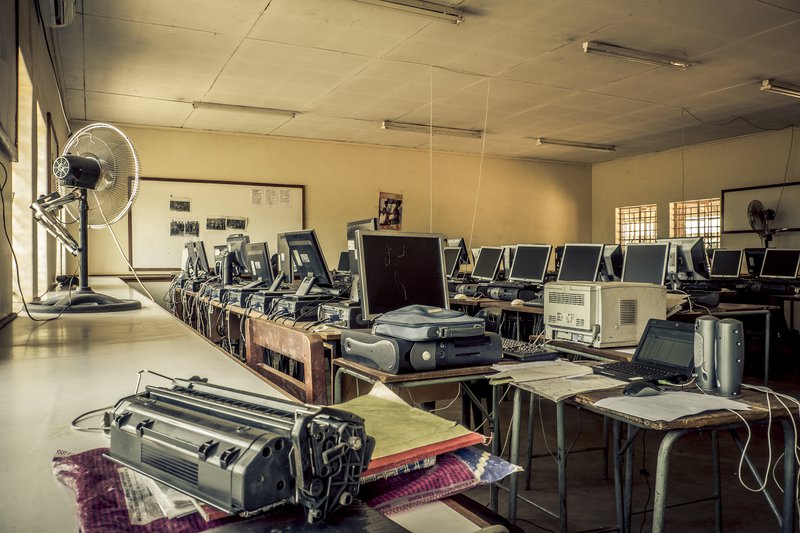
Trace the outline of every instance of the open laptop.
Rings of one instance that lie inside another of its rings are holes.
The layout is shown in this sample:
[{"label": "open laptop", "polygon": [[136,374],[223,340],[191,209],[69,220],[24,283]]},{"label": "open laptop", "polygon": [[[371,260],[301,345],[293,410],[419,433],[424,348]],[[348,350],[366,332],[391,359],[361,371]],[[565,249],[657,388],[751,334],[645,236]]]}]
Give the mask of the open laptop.
[{"label": "open laptop", "polygon": [[594,366],[595,373],[626,381],[688,380],[694,371],[694,327],[692,323],[688,323],[654,319],[650,319],[643,333],[631,362],[617,362]]}]

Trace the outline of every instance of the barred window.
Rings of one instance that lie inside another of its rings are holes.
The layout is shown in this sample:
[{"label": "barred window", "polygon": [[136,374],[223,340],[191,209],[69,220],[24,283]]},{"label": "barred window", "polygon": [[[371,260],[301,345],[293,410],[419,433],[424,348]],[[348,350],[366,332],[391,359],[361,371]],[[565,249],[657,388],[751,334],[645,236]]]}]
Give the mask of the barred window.
[{"label": "barred window", "polygon": [[619,207],[615,209],[616,227],[616,242],[624,246],[631,243],[654,242],[657,238],[657,204],[635,206]]},{"label": "barred window", "polygon": [[694,200],[670,203],[670,237],[703,237],[707,247],[716,248],[720,247],[721,203],[720,198],[710,198],[712,199]]}]

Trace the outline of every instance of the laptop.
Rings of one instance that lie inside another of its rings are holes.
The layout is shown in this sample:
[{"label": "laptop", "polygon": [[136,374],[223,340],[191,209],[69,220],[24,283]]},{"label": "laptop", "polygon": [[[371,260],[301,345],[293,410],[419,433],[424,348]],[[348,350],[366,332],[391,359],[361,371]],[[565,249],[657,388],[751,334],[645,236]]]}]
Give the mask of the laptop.
[{"label": "laptop", "polygon": [[694,324],[656,319],[649,319],[631,362],[617,362],[604,364],[594,367],[594,373],[625,381],[688,380],[694,371]]}]

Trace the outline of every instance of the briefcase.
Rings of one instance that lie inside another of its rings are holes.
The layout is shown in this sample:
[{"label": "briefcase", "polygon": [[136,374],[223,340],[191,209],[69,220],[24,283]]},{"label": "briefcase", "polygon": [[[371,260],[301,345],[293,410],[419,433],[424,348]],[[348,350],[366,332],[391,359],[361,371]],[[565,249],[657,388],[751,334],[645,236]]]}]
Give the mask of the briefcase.
[{"label": "briefcase", "polygon": [[375,319],[372,333],[416,342],[442,339],[471,337],[485,335],[485,319],[468,316],[464,312],[423,305],[411,305],[385,313]]}]

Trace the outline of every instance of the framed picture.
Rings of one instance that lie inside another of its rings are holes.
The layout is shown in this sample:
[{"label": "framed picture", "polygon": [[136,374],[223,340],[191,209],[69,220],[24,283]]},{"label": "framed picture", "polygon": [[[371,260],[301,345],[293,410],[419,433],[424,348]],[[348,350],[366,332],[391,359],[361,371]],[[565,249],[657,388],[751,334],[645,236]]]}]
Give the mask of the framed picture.
[{"label": "framed picture", "polygon": [[380,192],[379,198],[378,215],[379,229],[387,229],[400,230],[402,222],[403,198],[403,194]]}]

